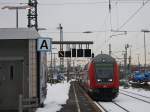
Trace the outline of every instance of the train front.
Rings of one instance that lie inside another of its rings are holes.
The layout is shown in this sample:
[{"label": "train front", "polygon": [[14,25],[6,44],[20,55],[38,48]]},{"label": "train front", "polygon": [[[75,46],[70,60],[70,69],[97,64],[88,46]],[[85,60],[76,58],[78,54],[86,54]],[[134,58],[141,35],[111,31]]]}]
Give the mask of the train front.
[{"label": "train front", "polygon": [[91,64],[89,73],[91,81],[90,79],[90,83],[91,82],[90,86],[92,89],[92,93],[94,97],[99,99],[102,100],[109,101],[113,99],[118,95],[119,87],[119,70],[118,65],[115,60],[115,59],[108,55],[104,54],[101,54],[97,56],[92,60],[92,64]]}]

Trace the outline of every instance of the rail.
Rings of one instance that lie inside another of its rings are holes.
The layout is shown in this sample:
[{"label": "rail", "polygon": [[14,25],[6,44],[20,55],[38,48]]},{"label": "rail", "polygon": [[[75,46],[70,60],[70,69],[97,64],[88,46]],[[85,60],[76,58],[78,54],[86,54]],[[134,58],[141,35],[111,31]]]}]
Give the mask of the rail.
[{"label": "rail", "polygon": [[119,93],[130,97],[144,102],[150,104],[150,102],[136,97],[129,95],[125,93],[119,92]]}]

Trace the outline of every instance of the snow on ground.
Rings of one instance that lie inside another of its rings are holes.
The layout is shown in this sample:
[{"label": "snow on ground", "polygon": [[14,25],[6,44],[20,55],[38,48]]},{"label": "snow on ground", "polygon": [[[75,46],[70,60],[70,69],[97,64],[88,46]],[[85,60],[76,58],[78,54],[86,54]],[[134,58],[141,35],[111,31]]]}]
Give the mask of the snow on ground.
[{"label": "snow on ground", "polygon": [[130,87],[126,89],[125,90],[123,86],[122,86],[120,87],[119,88],[119,89],[131,92],[135,93],[149,97],[150,97],[150,91],[148,90],[147,90],[140,88],[136,88]]},{"label": "snow on ground", "polygon": [[[122,94],[119,94],[119,95],[114,101],[125,108],[131,112],[149,112],[150,108],[150,104],[144,102],[136,99],[134,99],[130,97],[126,96]],[[120,111],[115,111],[118,112]]]},{"label": "snow on ground", "polygon": [[[128,110],[128,111],[133,112],[150,112],[150,104],[136,99],[130,97],[122,94],[120,93],[117,98],[114,99],[113,101],[114,101],[118,104],[122,106]],[[109,111],[107,112],[125,112],[124,110],[115,105],[111,102],[98,102],[107,110]],[[133,88],[131,87],[127,89],[125,89],[122,87],[119,88],[119,89],[127,91],[134,93],[135,93],[145,96],[150,97],[150,91],[142,89],[143,88]],[[131,94],[131,96],[134,96],[138,98],[143,99],[150,102],[150,99],[148,98],[146,98],[146,99],[139,96],[138,96]],[[120,92],[122,92],[121,90]]]},{"label": "snow on ground", "polygon": [[[125,111],[111,102],[98,102],[109,112],[123,112]],[[101,112],[106,112],[104,110]]]},{"label": "snow on ground", "polygon": [[47,86],[48,90],[47,91],[47,97],[44,103],[45,103],[45,104],[44,108],[38,108],[36,112],[54,112],[59,111],[62,107],[63,104],[66,104],[66,102],[69,97],[68,94],[69,96],[70,83],[64,82],[65,83],[60,83],[54,84],[51,86],[48,82]]}]

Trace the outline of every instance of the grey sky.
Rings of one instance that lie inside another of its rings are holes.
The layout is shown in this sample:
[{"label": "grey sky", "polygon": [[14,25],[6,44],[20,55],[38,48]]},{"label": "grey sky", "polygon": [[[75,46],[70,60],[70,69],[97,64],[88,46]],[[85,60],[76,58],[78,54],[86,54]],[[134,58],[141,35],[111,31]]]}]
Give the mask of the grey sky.
[{"label": "grey sky", "polygon": [[[130,21],[119,30],[123,30],[132,31],[127,33],[127,35],[122,35],[109,38],[110,35],[114,35],[119,33],[110,32],[111,27],[114,30],[118,29],[133,13],[142,6],[142,1],[148,1],[146,0],[112,0],[111,21],[111,26],[110,23],[110,14],[108,8],[108,0],[38,0],[39,4],[38,9],[38,13],[39,27],[45,28],[48,30],[40,32],[42,36],[48,36],[53,38],[53,40],[59,40],[59,35],[57,27],[60,22],[64,28],[64,40],[92,40],[96,43],[92,47],[94,52],[97,54],[102,50],[106,53],[108,53],[108,44],[111,43],[112,45],[112,50],[115,56],[123,56],[122,53],[117,51],[124,51],[124,44],[128,43],[132,45],[132,49],[133,63],[137,63],[137,54],[141,54],[140,55],[142,63],[143,57],[143,33],[140,33],[141,29],[150,29],[150,18],[149,14],[150,6],[150,2],[145,5]],[[15,27],[15,11],[4,10],[0,10],[0,21],[1,27]],[[27,27],[27,11],[19,11],[19,27]],[[0,7],[7,5],[18,5],[15,3],[27,3],[29,0],[0,0]],[[150,34],[147,33],[146,36],[148,63],[150,63],[150,49],[149,51],[150,45]],[[84,34],[80,32],[87,31],[89,30],[94,32],[90,34]]]}]

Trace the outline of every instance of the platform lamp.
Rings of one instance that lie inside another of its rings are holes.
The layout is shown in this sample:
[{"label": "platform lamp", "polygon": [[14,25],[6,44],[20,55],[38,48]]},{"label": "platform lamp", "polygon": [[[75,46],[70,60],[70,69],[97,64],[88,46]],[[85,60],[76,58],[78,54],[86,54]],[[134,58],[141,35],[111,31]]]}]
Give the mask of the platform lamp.
[{"label": "platform lamp", "polygon": [[5,6],[1,8],[3,9],[16,10],[16,28],[18,28],[18,10],[29,9],[33,8],[32,7],[28,5],[24,5],[26,6]]}]

